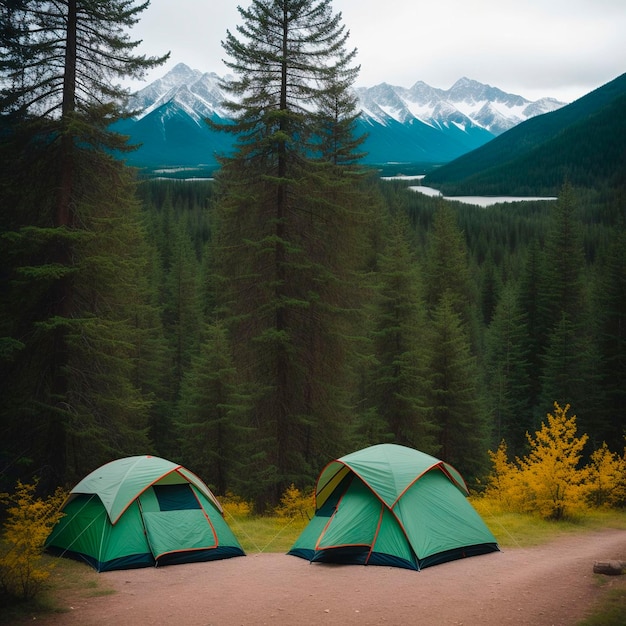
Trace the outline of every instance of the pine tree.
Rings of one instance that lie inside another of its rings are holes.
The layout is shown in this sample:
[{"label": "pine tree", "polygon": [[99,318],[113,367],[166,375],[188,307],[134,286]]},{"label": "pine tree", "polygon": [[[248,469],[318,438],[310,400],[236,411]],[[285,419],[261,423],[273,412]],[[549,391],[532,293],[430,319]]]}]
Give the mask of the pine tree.
[{"label": "pine tree", "polygon": [[422,294],[421,277],[409,246],[408,235],[408,224],[405,216],[398,216],[392,224],[387,248],[380,257],[378,276],[379,281],[374,342],[376,349],[376,365],[373,369],[371,386],[373,399],[376,411],[383,420],[396,443],[417,448],[429,454],[436,454],[438,450],[433,424],[426,408],[428,354],[429,340],[425,306]]},{"label": "pine tree", "polygon": [[530,404],[534,411],[539,404],[539,398],[541,391],[542,354],[547,332],[544,326],[541,311],[541,302],[540,289],[543,279],[543,267],[541,250],[537,242],[532,242],[528,250],[518,289],[518,300],[526,318],[527,330],[524,352],[528,354],[529,364],[529,385],[528,396]]},{"label": "pine tree", "polygon": [[482,379],[479,375],[476,357],[479,341],[475,292],[469,271],[467,249],[462,233],[458,227],[456,214],[449,204],[441,201],[435,210],[432,229],[428,234],[425,279],[426,300],[432,329],[429,408],[437,435],[439,456],[470,476],[480,474],[484,461],[484,451],[488,446],[490,432],[487,422]]},{"label": "pine tree", "polygon": [[562,314],[566,313],[569,318],[575,325],[582,322],[585,311],[585,296],[582,279],[585,262],[580,223],[577,217],[577,201],[574,191],[567,183],[561,190],[559,197],[552,210],[551,221],[546,237],[544,267],[542,281],[539,286],[540,290],[540,311],[546,331],[546,336],[561,322]]},{"label": "pine tree", "polygon": [[[234,99],[226,104],[235,122],[223,129],[237,134],[236,153],[223,161],[218,179],[220,194],[217,205],[219,237],[214,258],[218,259],[224,287],[219,306],[228,312],[235,362],[243,379],[257,388],[250,418],[258,454],[250,454],[250,475],[258,478],[257,506],[275,505],[291,482],[301,487],[313,481],[322,462],[343,448],[349,428],[348,373],[350,318],[355,307],[355,272],[360,262],[360,241],[367,203],[349,156],[355,143],[350,136],[350,122],[354,117],[354,101],[341,95],[357,72],[349,68],[355,52],[345,51],[348,34],[341,22],[341,14],[333,15],[329,0],[254,0],[248,9],[239,9],[242,21],[237,27],[238,37],[229,31],[223,44],[234,78],[223,85]],[[320,117],[329,122],[328,100],[332,95],[344,108],[333,117],[338,141],[332,144],[320,132]]]},{"label": "pine tree", "polygon": [[241,447],[237,445],[242,438],[242,425],[246,407],[249,400],[237,385],[238,377],[234,366],[229,339],[223,325],[216,323],[205,327],[205,338],[198,354],[193,358],[191,367],[187,369],[183,381],[178,417],[176,422],[182,454],[185,464],[207,480],[216,493],[225,495],[229,489],[233,490],[241,472],[242,464],[240,459]]},{"label": "pine tree", "polygon": [[605,400],[603,414],[595,425],[600,439],[607,442],[613,450],[619,450],[624,442],[623,438],[626,431],[626,416],[623,410],[626,400],[626,231],[622,224],[616,227],[607,251],[605,261],[601,266],[601,275],[597,283],[597,310],[599,310],[599,347],[602,365],[602,386],[605,396]]},{"label": "pine tree", "polygon": [[169,244],[170,264],[164,280],[163,313],[164,324],[169,341],[171,358],[170,381],[173,399],[178,399],[180,391],[180,385],[185,371],[191,363],[191,359],[199,344],[202,315],[199,287],[199,278],[200,268],[190,239],[179,220],[170,233]]},{"label": "pine tree", "polygon": [[488,447],[490,433],[481,393],[480,377],[475,357],[471,354],[469,338],[461,317],[454,309],[455,298],[445,291],[433,314],[433,326],[430,371],[431,381],[430,385],[429,404],[438,438],[439,449],[438,456],[453,465],[463,474],[469,476],[480,476],[486,462],[485,451]]},{"label": "pine tree", "polygon": [[470,333],[473,348],[477,348],[478,332],[476,319],[476,297],[469,271],[467,247],[463,235],[458,226],[456,214],[449,204],[441,201],[434,214],[433,225],[429,235],[425,274],[426,303],[432,311],[438,306],[445,293],[455,310],[460,316]]},{"label": "pine tree", "polygon": [[[9,447],[8,457],[37,471],[45,484],[71,481],[113,456],[147,449],[146,416],[149,405],[135,384],[141,382],[136,368],[140,341],[144,336],[143,330],[153,317],[143,285],[144,272],[143,237],[131,174],[121,163],[104,154],[88,151],[82,157],[76,170],[81,184],[80,203],[76,205],[82,229],[44,228],[45,211],[37,223],[5,232],[2,237],[10,260],[8,282],[2,292],[2,332],[6,342],[16,348],[2,361],[3,425],[3,443]],[[59,311],[57,281],[71,277],[71,307],[64,316]],[[75,259],[73,266],[46,261],[55,258],[56,247],[69,242]],[[40,177],[42,189],[53,188],[54,178]],[[18,199],[12,206],[30,208]],[[38,207],[53,209],[53,201]]]},{"label": "pine tree", "polygon": [[[3,126],[1,198],[4,239],[10,245],[5,296],[10,312],[3,316],[2,328],[12,352],[2,365],[12,429],[10,459],[39,467],[47,475],[41,484],[58,484],[70,480],[117,452],[146,449],[145,425],[146,403],[133,385],[133,336],[128,319],[136,320],[138,295],[132,279],[141,260],[135,254],[142,236],[138,223],[133,182],[126,168],[109,156],[112,151],[127,149],[123,138],[109,131],[109,124],[121,115],[120,100],[126,93],[112,81],[125,77],[137,77],[163,60],[132,55],[136,45],[125,32],[149,4],[118,0],[96,3],[79,0],[9,2],[2,6],[3,26],[0,36],[0,106]],[[33,435],[27,441],[19,431],[27,419]]]},{"label": "pine tree", "polygon": [[485,365],[488,391],[491,400],[494,428],[494,442],[506,440],[513,455],[521,454],[526,440],[525,435],[532,427],[532,406],[529,395],[530,378],[529,371],[530,367],[527,342],[527,317],[520,307],[515,286],[509,282],[503,289],[492,320],[486,335],[486,350]]},{"label": "pine tree", "polygon": [[591,401],[593,390],[597,389],[598,365],[597,350],[595,344],[595,322],[590,315],[589,298],[583,282],[585,262],[580,223],[576,213],[578,207],[576,197],[571,186],[566,184],[561,191],[558,202],[554,206],[545,246],[544,268],[539,288],[540,318],[543,329],[544,343],[540,346],[541,362],[541,393],[539,397],[539,413],[545,413],[555,402],[572,404],[580,411],[582,427],[586,428],[596,397]]}]

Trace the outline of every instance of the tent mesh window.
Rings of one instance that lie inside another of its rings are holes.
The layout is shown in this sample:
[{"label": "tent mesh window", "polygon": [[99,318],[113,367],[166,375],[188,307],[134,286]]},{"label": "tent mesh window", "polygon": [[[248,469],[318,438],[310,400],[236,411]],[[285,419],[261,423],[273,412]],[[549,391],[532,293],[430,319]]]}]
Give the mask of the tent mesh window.
[{"label": "tent mesh window", "polygon": [[159,504],[160,511],[170,511],[196,509],[200,509],[201,507],[199,502],[192,490],[190,484],[184,483],[185,484],[154,485],[153,489]]}]

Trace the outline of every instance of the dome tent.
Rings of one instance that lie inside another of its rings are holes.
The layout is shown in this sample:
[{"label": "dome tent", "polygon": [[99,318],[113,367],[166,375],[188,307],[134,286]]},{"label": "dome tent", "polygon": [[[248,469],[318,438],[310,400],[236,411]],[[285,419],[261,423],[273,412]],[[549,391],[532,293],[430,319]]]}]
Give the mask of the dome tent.
[{"label": "dome tent", "polygon": [[206,484],[197,476],[180,465],[155,456],[134,456],[116,460],[102,466],[88,475],[73,488],[62,508],[64,515],[55,526],[46,541],[46,548],[49,552],[86,561],[98,571],[103,571],[228,558],[246,555],[225,521],[221,506]]},{"label": "dome tent", "polygon": [[288,553],[315,562],[326,562],[399,566],[416,570],[450,560],[487,553],[499,550],[495,538],[466,498],[469,493],[463,478],[451,465],[414,449],[392,444],[380,444],[347,455],[328,464],[321,472],[316,485],[316,512]]}]

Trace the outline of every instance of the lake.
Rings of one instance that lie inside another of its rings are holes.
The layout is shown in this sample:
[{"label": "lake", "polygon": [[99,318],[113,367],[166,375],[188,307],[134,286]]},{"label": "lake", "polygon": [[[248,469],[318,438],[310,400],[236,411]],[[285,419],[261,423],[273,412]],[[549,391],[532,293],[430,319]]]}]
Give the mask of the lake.
[{"label": "lake", "polygon": [[[455,201],[478,206],[485,207],[498,203],[531,201],[556,201],[557,197],[539,197],[517,196],[443,196],[439,190],[421,185],[407,187],[412,191],[433,197],[441,197],[446,200]],[[383,180],[421,180],[424,176],[397,176],[395,177],[384,177]]]}]

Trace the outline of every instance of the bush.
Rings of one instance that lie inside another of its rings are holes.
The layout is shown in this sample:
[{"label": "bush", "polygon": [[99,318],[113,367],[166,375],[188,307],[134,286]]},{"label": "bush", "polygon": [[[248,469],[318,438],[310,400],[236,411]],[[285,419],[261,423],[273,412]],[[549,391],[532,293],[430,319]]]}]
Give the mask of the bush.
[{"label": "bush", "polygon": [[225,496],[220,498],[220,503],[224,509],[225,515],[237,519],[245,518],[249,516],[252,510],[252,504],[246,501],[242,498],[236,495],[231,492],[227,492]]},{"label": "bush", "polygon": [[502,441],[496,452],[488,451],[493,467],[492,472],[488,477],[486,489],[484,493],[485,499],[493,500],[492,505],[499,511],[522,512],[525,495],[524,484],[520,479],[520,472],[514,463],[508,461],[506,441]]},{"label": "bush", "polygon": [[293,519],[299,517],[302,519],[310,520],[315,510],[314,490],[310,489],[306,492],[302,492],[292,484],[282,495],[280,504],[275,509],[275,513],[279,518]]},{"label": "bush", "polygon": [[499,510],[521,513],[537,513],[545,519],[559,520],[588,508],[590,477],[594,474],[589,466],[580,467],[582,452],[588,436],[576,436],[576,416],[568,417],[569,404],[563,408],[556,402],[554,415],[550,414],[534,436],[527,434],[530,451],[525,457],[509,462],[506,455],[506,443],[502,443],[496,453],[490,452],[493,468],[484,494]]},{"label": "bush", "polygon": [[4,493],[0,494],[0,502],[7,507],[7,519],[4,525],[0,547],[0,591],[7,597],[23,600],[31,599],[38,593],[49,576],[54,563],[43,564],[42,556],[45,542],[53,527],[63,515],[60,508],[66,497],[67,493],[60,488],[52,495],[45,499],[35,497],[37,481],[32,484],[24,484],[18,481],[15,492],[11,495]]},{"label": "bush", "polygon": [[604,442],[603,445],[592,454],[590,463],[588,467],[589,471],[586,497],[591,505],[600,508],[616,508],[626,506],[626,449],[623,457],[611,452]]},{"label": "bush", "polygon": [[535,433],[535,437],[527,436],[530,447],[530,453],[518,462],[525,487],[528,506],[535,510],[544,518],[557,520],[585,508],[584,495],[584,484],[588,470],[579,466],[583,448],[588,438],[586,434],[576,437],[576,416],[567,417],[569,405],[562,408],[555,402],[555,415],[547,414],[547,423],[542,423],[541,429]]}]

